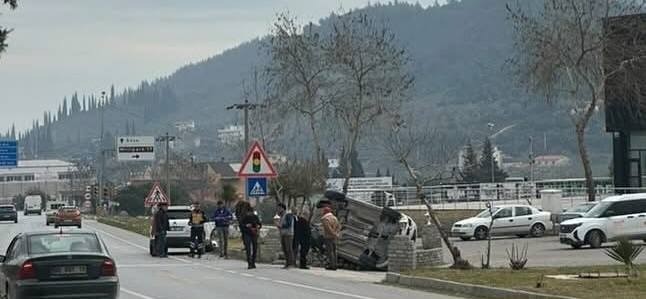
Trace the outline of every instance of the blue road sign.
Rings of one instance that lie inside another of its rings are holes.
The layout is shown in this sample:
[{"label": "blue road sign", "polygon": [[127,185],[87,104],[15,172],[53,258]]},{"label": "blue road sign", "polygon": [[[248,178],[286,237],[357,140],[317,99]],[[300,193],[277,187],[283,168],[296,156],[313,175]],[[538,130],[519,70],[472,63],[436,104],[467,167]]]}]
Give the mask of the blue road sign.
[{"label": "blue road sign", "polygon": [[13,140],[0,140],[0,168],[14,168],[18,166],[18,146],[17,141]]},{"label": "blue road sign", "polygon": [[263,197],[268,195],[267,188],[267,178],[265,177],[248,177],[247,180],[246,188],[248,197]]}]

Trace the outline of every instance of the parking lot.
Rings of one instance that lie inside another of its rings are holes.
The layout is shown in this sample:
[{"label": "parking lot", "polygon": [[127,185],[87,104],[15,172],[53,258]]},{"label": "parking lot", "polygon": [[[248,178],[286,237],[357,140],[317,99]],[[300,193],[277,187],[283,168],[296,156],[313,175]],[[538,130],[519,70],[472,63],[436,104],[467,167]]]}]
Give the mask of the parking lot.
[{"label": "parking lot", "polygon": [[[528,267],[545,266],[575,266],[615,264],[616,262],[609,258],[605,253],[605,248],[610,248],[615,243],[607,243],[600,249],[591,249],[586,247],[576,250],[567,245],[560,244],[557,236],[548,236],[540,238],[496,237],[492,239],[492,265],[495,267],[507,267],[509,262],[507,256],[506,249],[511,249],[512,244],[523,247],[526,243],[528,247]],[[486,251],[487,244],[487,240],[477,241],[473,240],[467,241],[463,241],[457,238],[452,238],[453,243],[462,251],[462,256],[470,261],[473,266],[480,266],[481,258]],[[642,253],[637,259],[637,263],[643,264],[646,263],[646,253]],[[450,263],[451,259],[450,252],[446,248],[444,255],[445,262]],[[645,245],[640,240],[635,243]]]}]

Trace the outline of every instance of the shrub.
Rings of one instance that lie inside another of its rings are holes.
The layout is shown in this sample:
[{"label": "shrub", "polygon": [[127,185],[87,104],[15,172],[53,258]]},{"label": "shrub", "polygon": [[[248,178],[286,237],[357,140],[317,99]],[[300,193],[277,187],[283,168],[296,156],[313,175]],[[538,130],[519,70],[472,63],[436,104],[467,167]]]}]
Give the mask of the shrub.
[{"label": "shrub", "polygon": [[627,271],[630,276],[635,277],[639,277],[639,272],[636,265],[635,266],[634,261],[639,255],[643,251],[643,247],[638,245],[633,244],[630,240],[626,239],[620,239],[614,247],[605,250],[606,255],[607,255],[614,260],[625,265]]},{"label": "shrub", "polygon": [[511,270],[523,270],[528,260],[527,255],[528,250],[528,246],[526,243],[521,251],[515,244],[512,244],[511,251],[507,248],[506,251],[509,259]]}]

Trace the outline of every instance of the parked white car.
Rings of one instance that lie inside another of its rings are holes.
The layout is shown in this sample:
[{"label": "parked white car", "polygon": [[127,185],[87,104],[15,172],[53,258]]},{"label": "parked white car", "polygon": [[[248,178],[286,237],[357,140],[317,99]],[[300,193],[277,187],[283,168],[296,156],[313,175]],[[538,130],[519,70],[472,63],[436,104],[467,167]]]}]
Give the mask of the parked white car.
[{"label": "parked white car", "polygon": [[584,245],[588,245],[593,248],[599,248],[604,242],[611,242],[623,238],[634,240],[646,240],[646,193],[623,195],[609,197],[603,200],[596,205],[581,218],[572,219],[562,222],[560,226],[560,233],[559,238],[561,243],[569,245],[576,249],[580,248]]},{"label": "parked white car", "polygon": [[544,235],[545,231],[552,229],[552,223],[550,219],[551,213],[542,211],[529,205],[500,205],[492,208],[493,212],[493,226],[490,230],[491,220],[490,209],[486,209],[474,217],[459,221],[454,224],[451,231],[452,235],[459,237],[464,241],[474,238],[478,240],[486,239],[490,231],[492,235],[516,235],[520,237],[524,237],[529,235],[533,237],[540,237]]}]

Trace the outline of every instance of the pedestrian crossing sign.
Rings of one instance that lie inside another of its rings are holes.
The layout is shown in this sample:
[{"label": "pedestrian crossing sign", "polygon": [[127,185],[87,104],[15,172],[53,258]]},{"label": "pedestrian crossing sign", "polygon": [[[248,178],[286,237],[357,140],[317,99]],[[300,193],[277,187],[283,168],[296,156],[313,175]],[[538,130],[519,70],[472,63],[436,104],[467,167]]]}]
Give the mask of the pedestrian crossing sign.
[{"label": "pedestrian crossing sign", "polygon": [[268,195],[267,188],[267,178],[263,177],[260,177],[256,178],[247,178],[247,189],[246,187],[248,197],[264,197]]},{"label": "pedestrian crossing sign", "polygon": [[157,204],[162,203],[170,204],[170,202],[168,198],[162,189],[159,183],[160,182],[155,182],[148,195],[145,199],[144,202],[147,207],[153,206]]}]

